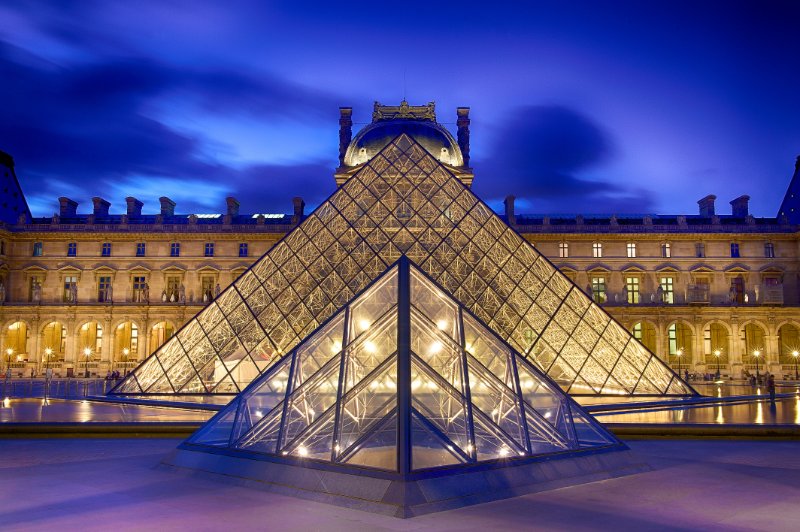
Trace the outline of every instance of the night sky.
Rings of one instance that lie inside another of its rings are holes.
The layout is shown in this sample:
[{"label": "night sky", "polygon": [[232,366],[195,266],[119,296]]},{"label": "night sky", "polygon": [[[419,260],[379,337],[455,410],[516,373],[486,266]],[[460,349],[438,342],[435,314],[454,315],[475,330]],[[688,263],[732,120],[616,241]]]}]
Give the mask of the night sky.
[{"label": "night sky", "polygon": [[57,197],[64,195],[80,202],[79,212],[91,212],[91,196],[99,195],[112,202],[112,212],[125,212],[124,196],[133,195],[145,202],[144,213],[158,212],[158,196],[171,196],[181,213],[223,212],[225,196],[237,196],[244,212],[291,212],[291,197],[301,195],[312,208],[333,191],[338,149],[338,106],[353,106],[356,130],[370,119],[373,100],[396,105],[404,95],[412,105],[436,101],[438,120],[455,132],[455,107],[472,107],[472,162],[476,175],[474,189],[496,209],[507,194],[518,196],[518,213],[697,213],[696,199],[716,193],[718,214],[730,213],[729,200],[749,193],[754,215],[775,216],[800,152],[800,2],[607,1],[567,2],[374,2],[107,1],[4,1],[0,7],[0,148],[15,156],[19,178],[35,216],[48,216],[58,210]]}]

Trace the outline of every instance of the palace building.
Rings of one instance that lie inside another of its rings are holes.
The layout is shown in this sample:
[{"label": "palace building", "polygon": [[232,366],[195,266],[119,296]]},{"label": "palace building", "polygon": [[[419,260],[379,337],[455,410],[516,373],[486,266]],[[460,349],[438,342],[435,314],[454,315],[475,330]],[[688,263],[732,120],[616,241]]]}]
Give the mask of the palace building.
[{"label": "palace building", "polygon": [[[162,196],[158,214],[143,214],[143,202],[128,196],[126,214],[110,214],[108,201],[94,196],[91,211],[79,213],[79,204],[68,197],[59,197],[59,212],[50,217],[33,217],[25,200],[12,157],[1,152],[2,204],[0,211],[0,353],[14,374],[27,375],[51,367],[57,375],[105,374],[112,369],[127,374],[203,310],[288,233],[308,219],[302,199],[295,198],[292,213],[240,213],[237,199],[228,197],[224,213],[179,213],[174,202]],[[775,217],[758,219],[748,212],[748,195],[730,200],[730,214],[717,213],[714,195],[700,199],[698,214],[666,215],[577,215],[571,218],[516,213],[513,197],[507,197],[501,218],[661,360],[676,370],[740,377],[745,371],[767,370],[778,375],[793,374],[800,343],[800,272],[798,268],[798,224],[800,220],[800,157],[786,195]],[[400,135],[407,135],[468,188],[475,177],[469,163],[469,108],[458,108],[456,137],[436,120],[434,105],[410,106],[405,101],[398,106],[375,105],[372,123],[352,136],[351,108],[340,108],[339,168],[333,174],[340,188]],[[317,327],[299,330],[292,341],[298,342]]]}]

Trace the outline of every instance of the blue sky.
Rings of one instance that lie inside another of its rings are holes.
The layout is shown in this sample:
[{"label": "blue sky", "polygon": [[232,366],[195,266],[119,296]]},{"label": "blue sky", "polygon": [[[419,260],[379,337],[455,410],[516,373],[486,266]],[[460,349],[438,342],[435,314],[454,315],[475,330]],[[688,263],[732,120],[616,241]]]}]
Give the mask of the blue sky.
[{"label": "blue sky", "polygon": [[369,121],[373,100],[395,104],[405,95],[412,104],[436,101],[438,119],[454,130],[455,106],[472,107],[472,162],[476,175],[474,189],[497,209],[507,193],[519,197],[519,211],[534,213],[696,213],[698,198],[716,193],[718,213],[729,213],[729,200],[749,193],[753,214],[774,217],[800,151],[798,2],[447,2],[428,3],[209,1],[202,0],[33,2],[10,0],[0,5],[0,95],[5,103],[0,126],[0,149],[11,153],[34,215],[46,216],[57,210],[57,196],[67,195],[80,203],[79,212],[89,212],[93,195],[112,202],[112,212],[124,212],[124,197],[132,194],[145,202],[144,212],[156,212],[161,194],[176,200],[180,212],[222,212],[226,195],[238,197],[244,212],[291,212],[291,197],[299,195],[312,207],[333,191],[338,141],[338,106],[352,106],[357,124]]}]

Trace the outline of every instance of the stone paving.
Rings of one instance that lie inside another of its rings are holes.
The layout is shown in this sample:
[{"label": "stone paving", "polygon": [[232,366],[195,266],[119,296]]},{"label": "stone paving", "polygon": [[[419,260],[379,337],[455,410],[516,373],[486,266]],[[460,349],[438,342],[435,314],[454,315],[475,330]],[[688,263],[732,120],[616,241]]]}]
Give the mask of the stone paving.
[{"label": "stone paving", "polygon": [[432,530],[622,530],[800,530],[800,441],[723,441],[681,440],[633,441],[629,445],[656,469],[652,472],[541,493],[405,520],[396,519],[244,488],[239,486],[157,469],[154,465],[180,441],[162,439],[117,440],[52,439],[46,440],[0,440],[0,527],[4,530],[230,530],[259,529],[289,531]]}]

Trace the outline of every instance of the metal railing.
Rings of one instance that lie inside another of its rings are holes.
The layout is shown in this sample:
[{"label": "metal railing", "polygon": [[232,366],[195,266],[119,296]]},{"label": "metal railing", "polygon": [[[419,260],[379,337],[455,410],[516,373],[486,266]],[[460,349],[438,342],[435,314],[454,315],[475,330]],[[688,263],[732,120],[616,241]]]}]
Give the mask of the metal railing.
[{"label": "metal railing", "polygon": [[89,378],[51,379],[47,381],[46,379],[4,378],[0,381],[0,389],[3,398],[56,398],[73,399],[91,396],[104,395],[119,381]]}]

